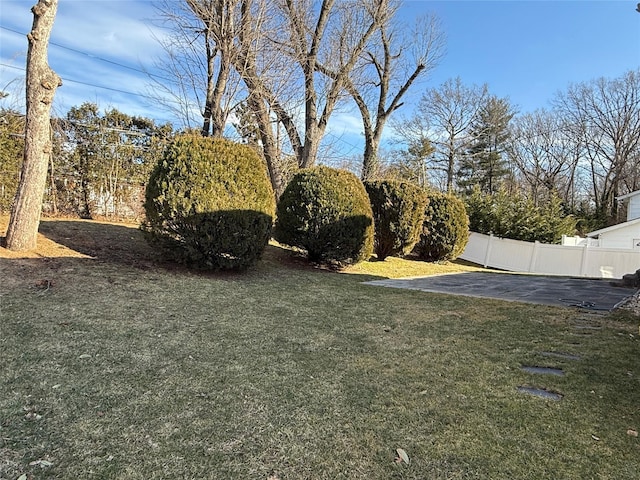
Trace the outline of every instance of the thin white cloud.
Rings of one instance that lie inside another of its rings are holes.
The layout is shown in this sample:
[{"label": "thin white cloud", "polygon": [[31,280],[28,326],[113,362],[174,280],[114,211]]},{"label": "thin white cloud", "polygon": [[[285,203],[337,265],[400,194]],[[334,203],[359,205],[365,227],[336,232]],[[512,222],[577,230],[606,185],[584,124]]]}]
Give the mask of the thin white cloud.
[{"label": "thin white cloud", "polygon": [[[124,1],[95,1],[89,2],[78,1],[60,2],[58,13],[52,34],[52,41],[104,58],[114,59],[123,64],[146,62],[151,56],[161,53],[161,48],[154,36],[154,31],[147,19],[151,12],[148,2]],[[156,35],[161,36],[162,32],[156,31]]]},{"label": "thin white cloud", "polygon": [[330,119],[327,130],[334,135],[339,136],[343,135],[352,136],[358,136],[362,139],[363,131],[362,119],[357,112],[352,113],[344,112],[335,112]]},{"label": "thin white cloud", "polygon": [[[327,134],[342,143],[344,147],[358,154],[362,154],[364,149],[364,142],[363,125],[361,117],[354,106],[354,111],[350,113],[342,111],[334,113],[330,119],[327,130]],[[392,126],[388,121],[381,137],[381,145],[391,145],[394,136]]]},{"label": "thin white cloud", "polygon": [[[63,79],[63,86],[57,91],[54,103],[54,111],[59,115],[64,115],[70,107],[87,102],[97,103],[102,109],[115,108],[129,114],[146,116],[164,122],[170,120],[170,114],[158,109],[149,98],[144,97],[150,80],[143,71],[152,70],[153,58],[161,56],[163,52],[157,38],[162,38],[163,32],[152,26],[149,19],[155,13],[149,1],[116,0],[95,0],[90,2],[75,0],[60,0],[49,46],[49,64]],[[0,62],[11,67],[0,67],[3,84],[24,77],[27,46],[26,33],[30,30],[33,17],[30,10],[35,0],[2,0],[2,12],[0,34]]]}]

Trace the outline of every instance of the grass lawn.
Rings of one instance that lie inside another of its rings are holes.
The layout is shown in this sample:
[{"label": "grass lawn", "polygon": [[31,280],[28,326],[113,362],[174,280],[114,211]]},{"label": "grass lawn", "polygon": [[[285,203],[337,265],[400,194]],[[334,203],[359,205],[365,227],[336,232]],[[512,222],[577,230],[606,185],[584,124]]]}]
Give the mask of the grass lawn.
[{"label": "grass lawn", "polygon": [[[640,477],[640,346],[637,321],[619,315],[599,319],[601,330],[577,330],[574,325],[585,313],[574,310],[369,286],[360,282],[375,278],[472,269],[462,264],[431,265],[395,259],[356,266],[347,275],[311,268],[291,252],[272,244],[257,267],[243,274],[201,274],[158,262],[135,228],[99,222],[50,220],[42,222],[39,250],[25,255],[0,251],[0,479],[396,479],[632,479]],[[521,385],[544,387],[564,394],[562,401],[546,400],[517,392]],[[560,367],[565,376],[540,376],[521,371],[521,365]],[[547,356],[541,352],[566,352],[581,356],[579,360]],[[398,447],[406,451],[411,463],[396,461]],[[0,219],[0,234],[7,223]]]}]

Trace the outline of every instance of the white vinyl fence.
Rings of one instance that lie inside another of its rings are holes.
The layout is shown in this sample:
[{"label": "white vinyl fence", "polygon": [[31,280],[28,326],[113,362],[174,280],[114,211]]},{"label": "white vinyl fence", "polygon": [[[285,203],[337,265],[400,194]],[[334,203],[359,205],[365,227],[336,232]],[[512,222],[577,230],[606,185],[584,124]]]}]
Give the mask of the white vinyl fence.
[{"label": "white vinyl fence", "polygon": [[556,275],[598,278],[619,278],[628,273],[633,273],[640,268],[640,251],[628,249],[618,249],[594,247],[588,245],[582,246],[570,246],[543,244],[538,242],[533,243],[495,237],[472,232],[467,247],[459,258],[485,266],[511,271]]},{"label": "white vinyl fence", "polygon": [[562,235],[561,245],[566,246],[583,246],[587,245],[591,247],[599,247],[599,241],[600,240],[588,237],[570,236]]}]

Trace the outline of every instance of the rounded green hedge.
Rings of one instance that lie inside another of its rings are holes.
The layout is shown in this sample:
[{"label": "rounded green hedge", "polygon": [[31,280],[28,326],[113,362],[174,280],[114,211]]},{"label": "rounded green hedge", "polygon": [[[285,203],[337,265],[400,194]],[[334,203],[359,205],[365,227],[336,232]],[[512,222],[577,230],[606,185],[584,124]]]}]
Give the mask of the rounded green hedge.
[{"label": "rounded green hedge", "polygon": [[365,182],[365,187],[369,196],[373,213],[375,229],[375,238],[374,247],[378,260],[383,260],[389,256],[401,256],[410,253],[420,237],[426,207],[428,200],[426,192],[418,186],[412,183],[390,180]]},{"label": "rounded green hedge", "polygon": [[306,250],[310,261],[336,266],[344,266],[366,260],[372,255],[374,233],[372,211],[368,196],[362,183],[356,176],[349,172],[322,166],[304,170],[295,174],[287,186],[278,203],[274,236],[281,243]]},{"label": "rounded green hedge", "polygon": [[428,261],[435,261],[452,260],[456,258],[464,251],[469,239],[469,222],[464,203],[454,196],[437,192],[429,192],[429,202],[425,210],[424,221],[420,238],[413,251],[421,259]]},{"label": "rounded green hedge", "polygon": [[270,237],[275,209],[275,200],[264,162],[253,148],[225,140],[186,135],[177,138],[167,147],[163,157],[152,172],[146,188],[145,212],[146,220],[142,227],[150,244],[160,249],[168,257],[193,267],[207,269],[244,269],[256,263],[264,250]]}]

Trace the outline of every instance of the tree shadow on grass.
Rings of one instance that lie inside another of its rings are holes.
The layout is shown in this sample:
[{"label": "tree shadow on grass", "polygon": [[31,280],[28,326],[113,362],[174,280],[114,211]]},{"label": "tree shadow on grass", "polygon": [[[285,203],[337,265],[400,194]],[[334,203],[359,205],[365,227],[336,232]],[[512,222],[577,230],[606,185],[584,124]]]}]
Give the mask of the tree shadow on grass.
[{"label": "tree shadow on grass", "polygon": [[[97,261],[130,266],[134,268],[197,272],[201,274],[212,274],[217,273],[189,269],[183,265],[164,259],[159,252],[148,244],[142,231],[135,225],[116,224],[84,220],[57,220],[43,220],[40,225],[40,234],[55,244],[66,248]],[[266,248],[257,267],[262,269],[280,266],[292,269],[311,270],[317,269],[299,252],[271,242]],[[40,253],[40,256],[49,257],[46,251]],[[216,272],[221,276],[225,272]]]},{"label": "tree shadow on grass", "polygon": [[39,231],[42,235],[56,244],[61,245],[73,251],[101,262],[126,265],[144,269],[166,265],[155,251],[147,244],[141,231],[135,225],[120,225],[116,224],[81,220],[45,220],[41,222]]},{"label": "tree shadow on grass", "polygon": [[[155,253],[146,243],[141,233],[136,226],[114,224],[73,219],[43,219],[40,224],[36,250],[24,252],[13,252],[0,247],[0,276],[2,289],[9,290],[16,287],[25,286],[31,289],[55,289],[63,283],[81,281],[83,276],[91,276],[89,270],[101,265],[112,265],[117,268],[122,267],[144,270],[167,269]],[[4,234],[6,224],[4,216],[0,221],[0,233]],[[0,237],[0,242],[4,241],[4,237]]]},{"label": "tree shadow on grass", "polygon": [[[244,276],[272,276],[289,275],[296,271],[319,272],[327,273],[331,271],[309,262],[304,253],[272,242],[266,248],[259,263],[245,272],[229,271],[212,271],[192,270],[181,264],[167,260],[148,244],[143,233],[136,225],[118,224],[97,221],[74,219],[43,219],[40,224],[38,246],[35,251],[24,253],[10,252],[0,247],[0,275],[5,287],[26,282],[33,286],[34,282],[47,286],[48,279],[54,278],[62,272],[70,271],[80,272],[94,264],[121,266],[146,271],[168,272],[219,278],[238,278]],[[0,235],[5,232],[4,218],[0,218]],[[374,275],[365,275],[367,280],[380,279],[385,278]],[[5,239],[0,236],[0,242]]]}]

